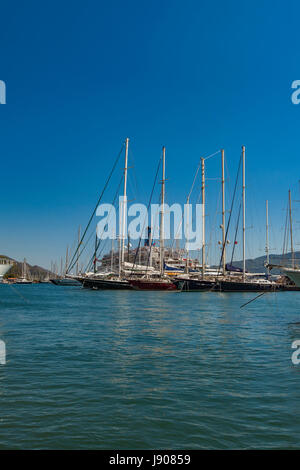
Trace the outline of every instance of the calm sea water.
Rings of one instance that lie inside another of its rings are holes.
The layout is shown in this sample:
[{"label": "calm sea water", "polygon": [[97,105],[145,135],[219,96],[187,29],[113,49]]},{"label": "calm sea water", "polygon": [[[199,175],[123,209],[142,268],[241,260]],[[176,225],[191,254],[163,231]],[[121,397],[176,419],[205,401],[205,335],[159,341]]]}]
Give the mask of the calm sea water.
[{"label": "calm sea water", "polygon": [[8,286],[0,285],[0,338],[7,343],[7,364],[0,366],[0,449],[169,449],[300,448],[300,366],[293,365],[291,343],[300,337],[300,292],[270,293],[240,310],[240,306],[256,294],[222,293],[112,292],[84,290],[80,288],[45,285]]}]

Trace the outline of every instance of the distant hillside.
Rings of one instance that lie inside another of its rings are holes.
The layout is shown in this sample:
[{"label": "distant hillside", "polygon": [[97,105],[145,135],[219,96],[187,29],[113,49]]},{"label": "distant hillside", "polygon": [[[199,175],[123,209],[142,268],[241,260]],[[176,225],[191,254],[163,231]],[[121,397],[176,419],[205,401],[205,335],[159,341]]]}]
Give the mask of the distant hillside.
[{"label": "distant hillside", "polygon": [[[267,271],[264,265],[266,261],[266,256],[261,256],[254,259],[246,259],[246,271],[251,272],[262,273]],[[275,254],[270,254],[270,263],[273,264],[287,265],[285,266],[291,265],[292,254],[290,252],[284,255],[280,254],[279,255]],[[242,260],[238,261],[233,261],[233,265],[242,268],[243,266],[243,261]],[[295,260],[299,262],[296,264],[300,264],[300,251],[294,253]],[[278,274],[281,272],[277,269],[272,269],[272,274]]]},{"label": "distant hillside", "polygon": [[[41,267],[36,265],[32,266],[27,263],[27,268],[29,276],[32,280],[43,280],[48,277],[53,273],[49,273],[49,271]],[[4,258],[12,260],[14,264],[11,269],[7,272],[4,278],[8,278],[21,277],[22,275],[22,268],[23,262],[20,262],[13,259],[9,257],[4,255],[0,255],[0,258]]]}]

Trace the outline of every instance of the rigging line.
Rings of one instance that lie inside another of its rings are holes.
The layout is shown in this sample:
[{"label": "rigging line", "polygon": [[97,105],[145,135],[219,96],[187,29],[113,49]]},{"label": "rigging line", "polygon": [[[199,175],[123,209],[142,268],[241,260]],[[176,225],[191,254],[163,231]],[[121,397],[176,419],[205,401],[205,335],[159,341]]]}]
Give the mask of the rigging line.
[{"label": "rigging line", "polygon": [[[184,213],[183,212],[181,219],[180,223],[179,223],[177,231],[171,245],[171,249],[173,248],[175,239],[177,240],[178,239],[177,237],[182,226],[183,221],[184,217]],[[192,186],[189,193],[187,197],[186,203],[188,204],[190,199],[191,194],[194,186],[197,175],[199,171],[200,165],[198,165],[195,176],[193,181]]]},{"label": "rigging line", "polygon": [[92,232],[89,236],[83,247],[81,251],[79,250],[76,260],[75,259],[74,263],[70,269],[72,269],[75,264],[76,264],[83,253],[88,245],[91,239],[94,234],[94,232]]},{"label": "rigging line", "polygon": [[78,261],[80,257],[83,253],[88,245],[91,239],[94,234],[94,232],[92,232],[89,236],[83,247],[81,251],[80,252],[80,248],[78,254],[75,261],[74,262],[74,263],[71,268],[72,269],[73,267]]},{"label": "rigging line", "polygon": [[236,228],[234,242],[232,250],[231,263],[232,266],[234,254],[236,243],[237,236],[239,225],[240,216],[241,212],[241,202],[239,208],[237,223],[236,226]]},{"label": "rigging line", "polygon": [[[151,228],[151,243],[149,247],[149,251],[147,259],[146,270],[146,274],[147,274],[149,266],[151,254],[152,254],[152,239],[153,241],[152,234],[152,225]],[[159,216],[159,213],[157,211],[155,216],[154,223],[154,232],[155,230],[156,225],[157,221],[157,217]],[[161,202],[161,191],[160,193],[158,203],[160,206]],[[151,225],[152,223],[152,219],[150,224]],[[136,254],[137,255],[139,248]],[[162,155],[161,158],[162,160]],[[158,172],[157,175],[158,177]],[[153,198],[153,193],[152,196]]]},{"label": "rigging line", "polygon": [[[195,184],[198,173],[201,166],[202,160],[202,158],[205,160],[209,159],[220,153],[220,150],[216,151],[216,152],[205,157],[200,157],[199,162],[196,171],[191,188],[187,198],[187,203],[188,203]],[[180,222],[174,239],[177,239],[177,236],[182,225],[184,215],[183,214]],[[171,249],[173,249],[174,244],[174,240],[173,241],[171,245]]]},{"label": "rigging line", "polygon": [[132,150],[132,145],[129,150],[129,154],[130,158],[133,163],[132,168],[132,175],[134,183],[133,188],[134,186],[135,195],[137,196],[136,199],[140,199],[141,201],[141,197],[140,190],[136,173],[135,169],[136,165],[133,151]]},{"label": "rigging line", "polygon": [[[79,251],[78,255],[75,262],[73,263],[76,264],[80,257],[83,253],[88,245],[91,239],[94,234],[94,232],[92,232],[89,236],[89,237],[86,242],[81,251],[81,252]],[[73,264],[72,268],[74,266]]]},{"label": "rigging line", "polygon": [[67,271],[68,272],[70,271],[69,270],[73,268],[76,263],[73,263],[74,259],[77,254],[80,247],[85,237],[87,231],[95,214],[99,204],[107,187],[110,180],[116,167],[122,153],[125,143],[124,141],[121,148],[121,149],[118,155],[112,168],[108,178],[102,191],[96,205],[92,214],[89,220],[85,230],[83,234],[75,252],[68,266]]},{"label": "rigging line", "polygon": [[254,301],[260,297],[261,297],[267,293],[269,292],[265,291],[264,292],[260,294],[254,298],[244,304],[239,307],[242,308]]},{"label": "rigging line", "polygon": [[241,166],[242,158],[242,154],[240,157],[238,169],[236,179],[233,195],[232,200],[230,211],[230,214],[228,220],[226,232],[225,237],[225,241],[222,248],[222,252],[218,270],[218,274],[220,272],[221,264],[223,259],[225,247],[226,241],[227,243],[227,238],[230,224],[233,208],[235,197],[237,186],[239,174]]},{"label": "rigging line", "polygon": [[[187,197],[187,203],[189,203],[190,198],[196,181],[198,173],[199,172],[202,160],[201,158],[200,158],[194,177],[190,190]],[[182,214],[181,220],[178,227],[175,237],[177,240],[177,236],[182,225],[184,215]],[[172,249],[174,244],[174,239],[171,246]],[[206,157],[209,158],[211,157]],[[212,154],[211,156],[213,156]]]},{"label": "rigging line", "polygon": [[[201,191],[200,190],[198,196],[196,200],[196,204],[199,204],[200,200],[202,197]],[[220,152],[221,151],[217,151],[217,152],[213,154],[209,157],[205,158],[204,160],[213,156],[214,156]],[[219,181],[219,178],[206,178],[206,182],[208,180],[213,180],[218,179]],[[193,217],[192,221],[194,224],[195,220],[195,215],[193,212]],[[219,193],[219,197],[218,204],[219,204],[221,192],[221,189]],[[225,158],[226,167],[228,171],[226,160]],[[216,211],[215,218],[217,213]],[[197,170],[198,171],[199,167]],[[193,183],[194,185],[194,182]],[[215,219],[214,220],[215,222]]]},{"label": "rigging line", "polygon": [[227,174],[227,180],[228,184],[226,186],[227,189],[225,189],[229,192],[229,196],[230,198],[232,197],[231,190],[231,184],[230,173],[228,167],[227,159],[226,154],[224,159],[225,161],[225,182],[226,180],[226,172]]},{"label": "rigging line", "polygon": [[[110,217],[110,216],[112,209],[113,208],[116,200],[120,190],[121,185],[123,180],[123,175],[121,178],[115,194],[114,197],[112,204],[112,207],[111,206],[108,216],[108,220]],[[101,243],[102,239],[101,237],[100,238],[97,242],[95,251],[94,252],[94,260],[97,256],[97,252]],[[104,247],[101,248],[100,255],[101,255],[104,249]],[[103,227],[103,230],[101,234],[102,235],[104,232],[105,227]],[[93,257],[92,260],[93,262]]]},{"label": "rigging line", "polygon": [[19,291],[18,293],[18,289],[14,288],[11,284],[7,284],[9,285],[11,289],[15,291],[19,297],[21,297],[26,303],[30,303],[28,299],[27,299],[21,294],[20,293]]},{"label": "rigging line", "polygon": [[[109,239],[104,240],[104,244],[102,244],[102,247],[100,251],[98,256],[101,258],[103,252],[107,244],[107,240],[108,240]],[[89,266],[90,268],[93,263],[93,261],[97,261],[97,256],[93,256],[91,261],[89,262]],[[97,250],[95,251],[98,251],[99,246],[97,246]],[[99,244],[100,246],[100,243]]]},{"label": "rigging line", "polygon": [[198,175],[202,160],[200,159],[198,164],[194,178],[192,184],[190,191],[188,195],[187,200],[188,202],[190,199],[190,197],[194,188],[195,183]]},{"label": "rigging line", "polygon": [[218,150],[212,154],[202,158],[204,158],[204,160],[205,160],[209,159],[218,154],[218,152],[219,154],[221,150]]},{"label": "rigging line", "polygon": [[[212,227],[215,227],[216,225],[216,221],[218,212],[218,208],[220,204],[221,196],[221,187],[219,190],[218,196],[218,200],[217,205],[212,224],[209,224],[210,228],[210,232],[208,244],[206,244],[207,248],[207,259],[209,259],[212,242],[213,232]],[[210,220],[210,215],[209,217],[209,222]]]},{"label": "rigging line", "polygon": [[[127,193],[128,197],[128,202],[130,201],[134,201],[138,200],[136,189],[135,185],[134,180],[130,174],[130,171],[128,175],[127,174],[127,179],[128,185],[127,183],[128,189]],[[133,169],[133,167],[128,167],[131,169]],[[129,196],[129,192],[130,194],[130,199]]]},{"label": "rigging line", "polygon": [[[290,235],[291,227],[289,213],[289,208],[287,205],[287,221],[288,219],[287,225],[286,242],[286,246],[285,251],[286,249],[286,255],[287,255],[289,251]],[[288,259],[289,261],[289,258]]]},{"label": "rigging line", "polygon": [[[102,245],[102,247],[100,251],[98,256],[99,256],[100,259],[101,257],[103,252],[107,245],[107,240],[109,239],[106,239]],[[92,263],[97,261],[97,257],[95,257],[97,256],[93,257]]]},{"label": "rigging line", "polygon": [[[159,161],[156,172],[154,181],[151,192],[150,197],[147,208],[147,214],[148,214],[155,187],[159,171],[162,159],[162,155],[161,154]],[[141,232],[141,237],[140,235],[138,246],[136,250],[134,261],[132,268],[131,275],[133,274],[133,270],[135,265],[136,265],[136,261],[140,247],[142,236],[142,235],[144,232],[146,220],[147,215],[144,220],[143,228]],[[151,238],[151,245],[152,243],[152,236]]]},{"label": "rigging line", "polygon": [[[91,267],[94,258],[96,258],[97,252],[101,243],[102,239],[101,237],[97,240],[96,250],[94,250],[93,254],[89,262],[88,263],[86,271],[87,270]],[[108,220],[109,219],[111,212],[116,200],[120,190],[121,185],[123,180],[123,176],[122,176],[119,183],[113,199],[112,206],[110,209],[108,216]],[[85,249],[91,238],[93,234],[93,232],[92,232],[89,238],[82,251],[80,252],[82,253],[84,249]],[[102,236],[104,232],[105,227],[104,226],[101,235]],[[103,249],[102,249],[100,253],[102,253]],[[80,255],[79,255],[77,260],[76,261],[78,260]]]},{"label": "rigging line", "polygon": [[288,220],[288,207],[286,210],[286,217],[285,224],[284,235],[283,246],[282,259],[282,263],[284,263],[284,259],[285,251],[287,243],[286,238],[287,240]]}]

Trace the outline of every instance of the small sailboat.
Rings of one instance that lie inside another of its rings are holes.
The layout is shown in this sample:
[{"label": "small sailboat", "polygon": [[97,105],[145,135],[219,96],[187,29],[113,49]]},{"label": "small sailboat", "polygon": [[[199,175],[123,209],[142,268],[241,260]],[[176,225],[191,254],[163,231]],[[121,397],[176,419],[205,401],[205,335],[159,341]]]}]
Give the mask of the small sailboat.
[{"label": "small sailboat", "polygon": [[26,260],[26,258],[25,257],[22,266],[22,277],[15,280],[14,284],[32,284],[32,280],[29,279],[28,268]]},{"label": "small sailboat", "polygon": [[[51,278],[50,281],[53,284],[59,286],[81,286],[81,284],[74,276],[66,274],[68,266],[69,250],[67,246],[66,252],[65,269],[63,274],[62,266],[61,267],[61,276],[56,278]],[[62,261],[61,264],[62,265]]]}]

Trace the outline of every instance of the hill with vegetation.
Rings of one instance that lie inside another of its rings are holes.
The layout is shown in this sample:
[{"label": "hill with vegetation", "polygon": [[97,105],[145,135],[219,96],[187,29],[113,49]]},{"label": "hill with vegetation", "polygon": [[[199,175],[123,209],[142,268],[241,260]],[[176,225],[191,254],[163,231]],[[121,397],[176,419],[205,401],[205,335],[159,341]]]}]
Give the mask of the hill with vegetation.
[{"label": "hill with vegetation", "polygon": [[[28,277],[33,280],[43,280],[47,278],[52,274],[54,273],[51,273],[47,270],[37,265],[33,265],[33,266],[27,263],[27,269]],[[8,256],[2,255],[0,255],[0,258],[5,258],[10,260],[14,263],[10,270],[8,271],[4,277],[5,278],[18,278],[22,276],[22,268],[23,262],[20,262]]]},{"label": "hill with vegetation", "polygon": [[[266,256],[261,256],[254,259],[246,259],[246,271],[253,273],[266,273],[267,271],[265,266],[266,260]],[[292,256],[290,252],[283,255],[281,254],[270,254],[270,264],[289,266],[291,266]],[[232,265],[239,268],[243,268],[243,260],[233,261]],[[298,251],[294,253],[295,263],[300,265],[300,252]],[[270,271],[274,274],[279,274],[281,271],[275,268]]]}]

